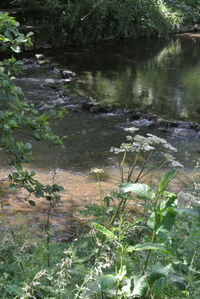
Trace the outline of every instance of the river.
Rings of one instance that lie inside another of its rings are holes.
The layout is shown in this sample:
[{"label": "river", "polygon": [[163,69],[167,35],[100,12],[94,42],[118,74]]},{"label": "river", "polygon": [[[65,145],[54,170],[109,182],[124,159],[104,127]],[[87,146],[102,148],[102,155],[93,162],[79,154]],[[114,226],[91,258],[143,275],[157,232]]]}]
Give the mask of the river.
[{"label": "river", "polygon": [[[24,91],[26,98],[41,107],[60,99],[60,93],[51,86],[61,78],[57,68],[51,65],[57,65],[65,69],[69,69],[76,73],[75,79],[62,85],[60,89],[67,95],[69,105],[77,103],[85,97],[92,97],[102,104],[118,108],[118,113],[91,113],[87,111],[70,111],[61,122],[52,124],[57,134],[65,136],[65,149],[54,148],[40,143],[34,143],[35,160],[26,166],[30,169],[35,169],[40,179],[46,183],[51,182],[53,169],[57,171],[56,182],[64,186],[63,203],[52,217],[52,222],[68,228],[75,219],[74,212],[85,203],[98,200],[98,194],[96,180],[88,173],[92,167],[99,167],[104,169],[103,186],[108,190],[116,187],[119,181],[119,177],[116,158],[110,152],[110,146],[119,146],[125,139],[127,132],[123,129],[135,125],[125,113],[119,113],[120,109],[133,108],[141,112],[152,114],[156,114],[162,119],[200,122],[200,39],[186,36],[187,37],[178,37],[168,40],[157,39],[126,41],[110,44],[93,49],[84,49],[80,51],[75,51],[64,49],[46,53],[51,59],[51,64],[40,65],[30,58],[24,60],[28,70],[16,81]],[[145,127],[141,126],[139,132],[143,134],[149,132],[163,137],[174,146],[178,148],[177,157],[180,162],[185,165],[187,174],[178,179],[172,189],[176,189],[190,181],[196,161],[199,157],[199,133],[194,135],[189,131],[182,134],[175,132],[160,131],[158,127]],[[6,193],[5,204],[12,215],[13,210],[27,214],[32,210],[18,196],[11,194],[8,201]],[[5,166],[1,171],[1,177],[5,177],[7,173]],[[38,216],[39,207],[35,211]]]}]

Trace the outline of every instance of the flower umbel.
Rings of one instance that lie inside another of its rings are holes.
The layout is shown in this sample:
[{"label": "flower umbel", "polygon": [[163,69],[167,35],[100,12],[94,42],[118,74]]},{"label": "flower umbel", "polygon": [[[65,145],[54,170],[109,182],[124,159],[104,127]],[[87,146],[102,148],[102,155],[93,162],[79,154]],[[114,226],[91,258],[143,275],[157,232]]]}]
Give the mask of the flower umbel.
[{"label": "flower umbel", "polygon": [[105,173],[104,172],[104,170],[99,168],[93,168],[90,170],[90,174],[91,173],[98,175]]}]

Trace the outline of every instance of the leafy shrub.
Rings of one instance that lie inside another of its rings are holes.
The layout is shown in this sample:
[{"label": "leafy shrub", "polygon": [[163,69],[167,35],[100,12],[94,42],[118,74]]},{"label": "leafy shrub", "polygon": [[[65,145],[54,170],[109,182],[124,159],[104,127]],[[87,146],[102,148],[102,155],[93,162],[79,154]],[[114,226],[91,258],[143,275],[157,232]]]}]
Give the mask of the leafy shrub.
[{"label": "leafy shrub", "polygon": [[23,22],[25,17],[27,22],[43,24],[47,27],[42,37],[52,44],[59,46],[65,43],[81,44],[90,43],[94,43],[112,38],[121,38],[153,35],[160,35],[168,33],[179,27],[182,22],[186,19],[192,22],[196,20],[198,1],[195,5],[191,5],[177,1],[143,0],[98,0],[84,0],[80,1],[76,0],[67,2],[59,0],[54,1],[50,0],[15,0],[14,3],[22,8],[21,13],[21,18]]}]

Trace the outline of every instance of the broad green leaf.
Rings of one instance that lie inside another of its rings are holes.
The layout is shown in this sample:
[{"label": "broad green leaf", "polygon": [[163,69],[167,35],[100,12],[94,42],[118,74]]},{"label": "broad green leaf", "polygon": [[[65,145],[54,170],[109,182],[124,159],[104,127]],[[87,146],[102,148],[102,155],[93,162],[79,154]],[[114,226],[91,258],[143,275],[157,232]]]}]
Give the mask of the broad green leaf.
[{"label": "broad green leaf", "polygon": [[162,214],[163,217],[161,222],[160,224],[161,228],[168,229],[166,230],[171,230],[171,229],[175,223],[175,220],[177,213],[172,206],[171,208],[169,208],[163,213]]},{"label": "broad green leaf", "polygon": [[127,248],[127,252],[139,251],[148,250],[157,250],[162,252],[168,255],[172,255],[172,253],[167,250],[164,246],[160,244],[150,243],[140,243],[133,246],[128,246]]},{"label": "broad green leaf", "polygon": [[105,227],[99,224],[95,223],[94,224],[95,229],[99,231],[107,237],[113,239],[117,240],[117,238],[115,234],[111,231],[109,230]]},{"label": "broad green leaf", "polygon": [[165,191],[163,194],[163,198],[161,203],[160,204],[160,210],[164,210],[169,207],[176,207],[178,202],[177,195],[174,193],[169,192]]},{"label": "broad green leaf", "polygon": [[149,217],[147,223],[148,226],[152,229],[154,229],[155,225],[155,213],[153,212]]},{"label": "broad green leaf", "polygon": [[123,184],[121,184],[120,187],[121,190],[126,193],[128,192],[132,192],[138,195],[138,197],[142,198],[143,199],[152,199],[155,195],[149,186],[145,184],[135,183],[136,184],[125,183]]},{"label": "broad green leaf", "polygon": [[105,291],[114,287],[117,281],[117,279],[114,275],[108,274],[109,275],[105,275],[101,277],[98,279],[100,284],[101,290],[104,291]]},{"label": "broad green leaf", "polygon": [[171,170],[167,172],[162,178],[159,184],[158,190],[158,194],[162,196],[171,179],[173,178],[176,172],[176,170]]},{"label": "broad green leaf", "polygon": [[163,276],[156,280],[153,286],[153,293],[155,297],[156,295],[156,298],[163,298],[164,296],[165,286],[166,288],[167,282],[167,278]]},{"label": "broad green leaf", "polygon": [[175,273],[174,273],[170,275],[169,279],[171,283],[172,283],[180,289],[183,290],[186,288],[186,284],[183,277],[184,276],[178,275]]},{"label": "broad green leaf", "polygon": [[154,282],[162,277],[166,277],[168,276],[170,271],[172,267],[172,264],[168,264],[168,265],[164,267],[163,265],[157,265],[153,267],[152,268],[150,272],[148,274],[148,280],[150,284],[153,284]]},{"label": "broad green leaf", "polygon": [[140,297],[145,295],[147,291],[148,286],[145,274],[144,276],[143,276],[136,280],[134,278],[134,288],[131,294],[131,298]]}]

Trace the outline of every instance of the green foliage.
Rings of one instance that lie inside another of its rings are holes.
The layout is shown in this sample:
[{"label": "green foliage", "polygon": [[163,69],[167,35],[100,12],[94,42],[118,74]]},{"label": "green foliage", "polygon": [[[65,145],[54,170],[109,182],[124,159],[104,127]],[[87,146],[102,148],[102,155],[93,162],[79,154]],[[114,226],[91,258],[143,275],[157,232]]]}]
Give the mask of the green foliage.
[{"label": "green foliage", "polygon": [[42,36],[47,42],[56,46],[68,43],[79,44],[94,43],[109,39],[123,38],[140,36],[159,35],[163,35],[178,29],[182,23],[188,21],[193,22],[197,22],[199,10],[199,1],[188,1],[142,0],[77,0],[73,1],[53,0],[16,0],[12,2],[22,9],[21,18],[23,22],[25,16],[26,22],[45,24]]},{"label": "green foliage", "polygon": [[[61,145],[62,141],[58,136],[54,135],[49,124],[51,117],[51,113],[41,114],[35,109],[34,104],[30,104],[24,100],[22,91],[20,87],[16,86],[14,79],[23,69],[23,63],[13,57],[0,62],[0,83],[1,87],[0,92],[0,131],[1,135],[0,140],[0,147],[6,158],[9,165],[13,167],[12,173],[9,176],[11,190],[12,189],[19,187],[26,189],[29,193],[31,195],[38,197],[43,197],[49,200],[59,200],[59,196],[58,193],[63,189],[55,184],[52,186],[45,186],[35,179],[34,180],[35,173],[23,170],[23,163],[26,163],[33,159],[32,152],[32,140],[34,139],[47,142],[50,142],[56,145]],[[0,43],[7,46],[13,51],[18,53],[20,50],[20,45],[26,43],[30,44],[31,42],[30,37],[32,33],[25,35],[21,34],[18,30],[19,23],[13,18],[9,17],[7,13],[0,13]],[[29,200],[30,205],[34,205],[34,200]],[[28,141],[21,141],[21,139],[26,140]],[[59,112],[57,116],[60,117]]]},{"label": "green foliage", "polygon": [[[151,204],[147,219],[134,217],[130,218],[126,213],[115,220],[114,224],[110,224],[110,219],[107,215],[97,224],[99,216],[95,217],[90,231],[71,244],[65,244],[51,242],[50,248],[53,259],[50,267],[45,267],[46,261],[46,247],[42,237],[38,238],[33,232],[36,227],[29,232],[21,227],[16,227],[16,239],[20,250],[17,256],[10,240],[9,231],[3,233],[4,239],[1,243],[0,249],[2,253],[0,270],[2,274],[0,284],[4,298],[53,298],[89,298],[93,299],[102,298],[119,298],[123,299],[134,298],[189,298],[197,298],[200,290],[199,279],[199,228],[200,212],[198,208],[188,209],[196,211],[192,217],[186,210],[184,214],[176,213],[174,222],[166,218],[167,224],[161,232],[160,217],[152,217],[152,209],[158,216],[161,210],[164,218],[168,209],[178,211],[175,194],[165,192],[163,197]],[[24,269],[28,272],[25,278],[21,271],[15,263],[19,260],[23,261]],[[65,253],[61,252],[65,246]]]},{"label": "green foliage", "polygon": [[184,23],[198,23],[200,20],[200,1],[198,0],[174,0],[165,0],[166,3],[169,8],[173,11],[175,11],[181,16]]},{"label": "green foliage", "polygon": [[[197,298],[200,290],[199,279],[199,246],[200,212],[198,208],[181,209],[180,214],[177,205],[176,195],[165,191],[159,199],[154,197],[147,212],[147,218],[134,217],[126,213],[115,218],[114,223],[110,221],[112,214],[107,213],[104,217],[94,216],[91,230],[86,234],[70,244],[66,244],[51,242],[49,247],[52,257],[52,261],[50,267],[45,266],[47,250],[43,235],[40,229],[40,235],[38,239],[38,227],[30,227],[16,226],[15,231],[17,250],[12,241],[10,230],[3,221],[4,231],[1,235],[0,249],[1,253],[1,263],[0,272],[2,273],[0,283],[2,298],[89,298],[93,299],[102,298],[119,298],[123,299],[134,298],[188,298],[186,297]],[[169,211],[174,211],[174,220],[167,216]],[[19,262],[23,264],[26,275],[23,275]],[[133,183],[133,190],[135,195],[136,191]],[[118,207],[113,205],[114,210]],[[146,197],[140,200],[145,201]],[[37,230],[37,235],[33,232]]]}]

